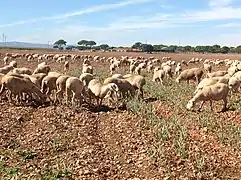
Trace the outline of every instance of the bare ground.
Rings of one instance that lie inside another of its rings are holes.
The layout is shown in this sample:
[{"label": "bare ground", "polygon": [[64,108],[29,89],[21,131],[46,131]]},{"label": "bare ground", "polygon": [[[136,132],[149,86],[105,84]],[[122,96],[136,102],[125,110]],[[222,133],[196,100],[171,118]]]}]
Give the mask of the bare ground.
[{"label": "bare ground", "polygon": [[[153,86],[153,89],[146,89],[145,98],[157,98],[150,102],[139,104],[131,101],[131,107],[120,109],[112,109],[107,112],[94,112],[85,107],[74,109],[64,106],[52,106],[35,108],[31,107],[19,107],[9,104],[5,100],[1,100],[0,117],[0,178],[5,179],[16,177],[20,179],[55,179],[59,178],[68,179],[167,179],[240,179],[241,175],[240,142],[241,135],[240,126],[241,119],[239,105],[239,95],[235,96],[229,108],[235,110],[222,113],[211,112],[207,110],[201,113],[193,112],[187,112],[182,105],[191,97],[191,93],[187,92],[184,97],[185,101],[179,101],[182,94],[187,91],[184,87],[180,93],[175,85],[162,90],[159,86]],[[175,60],[189,59],[193,57],[207,57],[240,59],[240,55],[219,55],[167,54]],[[36,67],[37,63],[28,63],[21,59],[18,65],[31,68]],[[129,55],[129,53],[96,53],[100,55],[110,56]],[[56,70],[62,71],[62,66],[53,62],[49,65]],[[107,64],[94,64],[94,68],[103,68]],[[71,67],[81,67],[80,62]],[[138,54],[134,53],[130,54],[134,56]],[[164,56],[159,54],[154,56]]]}]

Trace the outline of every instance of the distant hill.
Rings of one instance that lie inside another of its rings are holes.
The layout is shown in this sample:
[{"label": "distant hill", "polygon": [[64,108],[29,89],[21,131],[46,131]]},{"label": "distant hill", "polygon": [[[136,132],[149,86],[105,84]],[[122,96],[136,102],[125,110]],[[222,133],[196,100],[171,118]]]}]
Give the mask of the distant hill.
[{"label": "distant hill", "polygon": [[7,47],[18,47],[33,48],[53,48],[52,45],[44,44],[33,43],[21,42],[11,41],[13,42],[6,42],[4,45],[3,42],[0,42],[0,47],[6,46]]}]

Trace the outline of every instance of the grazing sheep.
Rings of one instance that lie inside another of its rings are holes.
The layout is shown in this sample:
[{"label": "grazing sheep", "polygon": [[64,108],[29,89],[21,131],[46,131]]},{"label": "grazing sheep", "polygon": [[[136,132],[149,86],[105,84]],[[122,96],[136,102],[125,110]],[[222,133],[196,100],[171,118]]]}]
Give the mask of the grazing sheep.
[{"label": "grazing sheep", "polygon": [[7,56],[5,58],[4,56],[3,62],[4,60],[4,65],[7,65],[11,58]]},{"label": "grazing sheep", "polygon": [[211,73],[212,69],[212,66],[209,64],[204,63],[203,66],[205,72],[207,73]]},{"label": "grazing sheep", "polygon": [[226,75],[228,72],[226,71],[215,71],[217,72],[207,73],[207,77],[211,78],[214,77],[218,77]]},{"label": "grazing sheep", "polygon": [[91,65],[83,64],[82,74],[83,73],[88,73],[93,74],[93,67]]},{"label": "grazing sheep", "polygon": [[49,73],[51,69],[50,66],[46,65],[41,65],[43,66],[38,67],[34,70],[33,74],[42,73],[48,74]]},{"label": "grazing sheep", "polygon": [[110,70],[110,74],[113,74],[115,72],[116,66],[114,63],[112,64],[111,64],[109,68]]},{"label": "grazing sheep", "polygon": [[152,80],[154,82],[159,82],[157,83],[161,82],[161,84],[163,84],[163,80],[165,76],[165,71],[162,69],[157,69],[155,68]]},{"label": "grazing sheep", "polygon": [[82,92],[84,88],[84,84],[80,81],[81,80],[75,77],[71,77],[66,80],[66,97],[67,97],[66,101],[67,105],[71,97],[71,93],[72,95],[72,102],[71,100],[73,107],[75,104],[75,100],[77,100],[77,104],[80,105],[82,104]]},{"label": "grazing sheep", "polygon": [[33,77],[37,79],[39,79],[37,80],[41,83],[39,84],[42,84],[42,81],[45,76],[47,76],[47,74],[43,73],[39,73],[31,75]]},{"label": "grazing sheep", "polygon": [[134,74],[135,68],[136,70],[136,65],[135,64],[131,64],[130,67],[130,74]]},{"label": "grazing sheep", "polygon": [[227,70],[229,75],[232,76],[238,71],[238,67],[236,66],[232,66],[227,69],[229,70]]},{"label": "grazing sheep", "polygon": [[115,78],[124,79],[123,75],[121,74],[114,74],[110,77]]},{"label": "grazing sheep", "polygon": [[52,101],[50,97],[50,96],[52,92],[53,91],[57,89],[56,85],[56,81],[58,77],[52,76],[47,75],[47,76],[44,77],[42,81],[41,88],[41,92],[47,95],[47,96],[50,100],[51,101]]},{"label": "grazing sheep", "polygon": [[90,65],[90,61],[88,59],[84,59],[83,63],[83,67],[85,65]]},{"label": "grazing sheep", "polygon": [[66,74],[69,69],[69,65],[70,67],[69,62],[70,61],[65,61],[64,66],[64,71]]},{"label": "grazing sheep", "polygon": [[181,74],[177,77],[176,82],[179,83],[181,82],[179,81],[186,80],[189,85],[189,80],[196,80],[197,84],[200,82],[201,78],[203,75],[203,70],[199,68],[193,68],[191,69],[187,69],[181,72]]},{"label": "grazing sheep", "polygon": [[183,64],[186,66],[188,66],[188,63],[184,60],[181,61],[182,63]]},{"label": "grazing sheep", "polygon": [[63,76],[59,76],[56,81],[56,87],[57,91],[55,95],[55,104],[58,100],[59,103],[61,103],[64,97],[63,94],[65,92],[66,84],[67,79],[71,77],[70,76],[62,75]]},{"label": "grazing sheep", "polygon": [[239,80],[241,81],[241,71],[236,72],[233,76],[234,77],[235,77]]},{"label": "grazing sheep", "polygon": [[1,68],[0,69],[0,73],[5,74],[6,74],[15,68],[11,67],[13,66],[6,65],[8,66],[5,66]]},{"label": "grazing sheep", "polygon": [[178,63],[175,69],[174,75],[175,74],[176,75],[180,75],[180,74],[182,70],[181,63]]},{"label": "grazing sheep", "polygon": [[221,83],[217,83],[209,86],[205,86],[197,92],[191,100],[189,100],[187,105],[186,107],[189,111],[194,106],[196,102],[201,101],[203,102],[200,105],[199,110],[201,110],[205,102],[206,101],[210,101],[210,106],[211,110],[213,110],[212,103],[213,99],[215,101],[223,100],[224,104],[222,111],[226,111],[227,107],[227,98],[229,90],[229,86],[227,84]]},{"label": "grazing sheep", "polygon": [[57,78],[61,76],[63,74],[61,74],[57,72],[56,72],[52,71],[54,72],[50,72],[49,71],[48,76],[54,77],[58,77]]},{"label": "grazing sheep", "polygon": [[139,66],[138,65],[135,69],[135,74],[140,75],[141,73],[141,69],[143,69]]},{"label": "grazing sheep", "polygon": [[147,67],[147,72],[151,72],[152,71],[154,67],[153,64],[149,64]]},{"label": "grazing sheep", "polygon": [[146,83],[146,81],[144,77],[140,75],[136,75],[128,74],[124,76],[123,77],[128,81],[129,81],[130,84],[136,89],[138,89],[141,96],[143,98],[144,93],[143,91],[143,87]]},{"label": "grazing sheep", "polygon": [[41,92],[40,90],[36,85],[26,78],[4,75],[1,80],[2,86],[0,92],[0,96],[6,89],[10,91],[9,95],[8,93],[8,98],[9,102],[13,102],[12,98],[12,94],[13,94],[19,97],[19,98],[23,96],[21,95],[24,93],[31,95],[36,101],[41,102],[41,103],[45,101],[45,97]]},{"label": "grazing sheep", "polygon": [[238,90],[240,87],[241,82],[240,81],[239,79],[235,77],[231,77],[229,80],[228,84],[230,89],[234,92],[238,92]]},{"label": "grazing sheep", "polygon": [[103,84],[106,85],[104,84],[115,83],[117,85],[122,96],[123,97],[129,97],[129,94],[132,98],[135,94],[135,88],[125,79],[118,78],[112,77],[108,77],[110,78],[105,79]]},{"label": "grazing sheep", "polygon": [[84,86],[86,86],[87,87],[89,83],[93,78],[94,77],[93,74],[88,73],[84,73],[80,75],[79,79],[83,82]]},{"label": "grazing sheep", "polygon": [[45,62],[41,62],[43,63],[38,64],[37,68],[39,68],[48,64]]},{"label": "grazing sheep", "polygon": [[207,86],[215,84],[219,82],[220,83],[228,84],[229,80],[229,77],[215,77],[211,78],[206,78],[204,79],[198,84],[196,89],[194,93],[195,94],[201,89],[205,86]]},{"label": "grazing sheep", "polygon": [[[95,98],[97,102],[97,106],[100,107],[104,98],[107,96],[111,96],[109,95],[114,92],[118,92],[119,90],[118,86],[114,83],[105,84],[101,84],[99,80],[95,79],[92,79],[89,83],[88,88],[90,93],[90,97],[94,97]],[[90,101],[91,103],[91,100]]]},{"label": "grazing sheep", "polygon": [[21,68],[17,68],[13,69],[13,73],[17,73],[22,74],[32,75],[32,70],[28,68],[23,68],[25,67]]},{"label": "grazing sheep", "polygon": [[172,79],[173,75],[171,66],[167,65],[166,65],[162,67],[164,68],[163,69],[165,73],[165,76],[171,77]]},{"label": "grazing sheep", "polygon": [[15,61],[11,61],[9,64],[9,66],[11,66],[15,68],[17,68],[17,62]]}]

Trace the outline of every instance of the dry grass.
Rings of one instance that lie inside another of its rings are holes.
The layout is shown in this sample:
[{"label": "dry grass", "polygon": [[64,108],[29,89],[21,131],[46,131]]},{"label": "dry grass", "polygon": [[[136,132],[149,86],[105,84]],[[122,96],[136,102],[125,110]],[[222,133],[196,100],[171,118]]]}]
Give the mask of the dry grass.
[{"label": "dry grass", "polygon": [[[241,146],[240,109],[240,94],[236,94],[229,99],[229,111],[222,113],[218,113],[221,107],[219,102],[215,103],[216,109],[211,113],[208,104],[204,108],[203,112],[187,111],[185,105],[191,97],[194,90],[194,85],[189,86],[185,83],[176,84],[172,78],[165,81],[165,87],[151,82],[151,74],[144,73],[147,79],[147,84],[145,88],[145,100],[135,98],[127,102],[126,110],[114,109],[108,112],[93,112],[87,108],[74,109],[64,106],[53,106],[36,108],[30,107],[18,107],[10,105],[5,101],[1,102],[0,117],[0,179],[10,179],[14,177],[21,179],[132,179],[136,178],[145,179],[239,179],[241,170],[240,150]],[[102,79],[108,76],[107,63],[94,65],[96,72]],[[169,54],[178,60],[187,59],[194,55],[183,55]],[[55,70],[63,71],[61,65],[51,62],[50,64]],[[35,67],[36,63],[29,64],[20,59],[20,66]],[[68,74],[79,76],[81,72],[73,68]],[[81,67],[81,63],[76,63],[71,67]],[[223,56],[216,56],[220,58],[227,58]],[[205,55],[209,57],[214,55]],[[107,54],[112,56],[115,54]]]}]

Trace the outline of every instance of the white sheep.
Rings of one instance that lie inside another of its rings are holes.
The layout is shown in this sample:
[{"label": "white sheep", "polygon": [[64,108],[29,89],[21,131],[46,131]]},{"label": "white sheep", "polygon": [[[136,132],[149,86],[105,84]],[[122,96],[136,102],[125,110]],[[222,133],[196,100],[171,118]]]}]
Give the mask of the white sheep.
[{"label": "white sheep", "polygon": [[203,66],[205,72],[207,73],[211,73],[212,69],[212,66],[210,64],[204,63]]},{"label": "white sheep", "polygon": [[66,87],[66,82],[69,77],[70,79],[70,76],[62,75],[63,76],[59,76],[56,81],[56,88],[57,90],[55,96],[55,103],[57,102],[62,103],[62,101],[64,97],[63,95],[65,91]]},{"label": "white sheep", "polygon": [[114,74],[110,77],[115,78],[124,79],[123,75],[121,74]]},{"label": "white sheep", "polygon": [[196,80],[197,84],[200,82],[202,75],[203,77],[203,73],[202,69],[198,68],[190,68],[192,69],[187,69],[181,72],[181,74],[177,77],[176,82],[178,83],[183,80],[186,80],[189,85],[189,80]]},{"label": "white sheep", "polygon": [[152,80],[154,82],[158,82],[158,84],[160,80],[161,84],[163,84],[163,80],[165,76],[165,71],[162,69],[154,69],[154,72]]},{"label": "white sheep", "polygon": [[83,64],[82,74],[83,73],[88,73],[93,74],[93,67],[91,65]]},{"label": "white sheep", "polygon": [[180,75],[180,74],[182,70],[181,63],[177,63],[177,66],[176,66],[174,74],[176,75]]},{"label": "white sheep", "polygon": [[117,64],[112,63],[109,68],[110,70],[110,74],[113,74],[115,71],[117,66],[115,65]]},{"label": "white sheep", "polygon": [[14,68],[12,71],[15,73],[24,74],[31,75],[32,74],[32,70],[31,69],[22,67],[23,68]]},{"label": "white sheep", "polygon": [[173,76],[172,69],[170,65],[166,65],[162,67],[165,73],[166,78],[167,77],[171,77],[172,79]]},{"label": "white sheep", "polygon": [[4,65],[7,65],[8,63],[11,59],[11,57],[6,56],[5,58],[4,56],[3,62],[4,60]]},{"label": "white sheep", "polygon": [[240,81],[239,79],[235,77],[231,77],[229,80],[228,84],[230,89],[234,92],[237,92],[240,87],[241,82]]},{"label": "white sheep", "polygon": [[6,66],[5,66],[1,68],[0,69],[0,73],[4,74],[8,74],[7,73],[14,69],[14,67],[8,65]]},{"label": "white sheep", "polygon": [[129,70],[130,74],[134,74],[135,68],[136,70],[136,65],[134,64],[130,64],[130,66]]},{"label": "white sheep", "polygon": [[128,81],[129,81],[130,84],[136,89],[138,89],[141,96],[142,98],[144,94],[143,87],[146,83],[146,81],[144,77],[140,75],[127,74],[127,75],[122,76]]},{"label": "white sheep", "polygon": [[46,94],[48,98],[52,101],[52,99],[50,97],[51,93],[57,89],[56,85],[56,81],[59,76],[55,77],[57,76],[50,76],[48,75],[44,77],[42,81],[41,88],[42,93]]},{"label": "white sheep", "polygon": [[17,68],[17,62],[15,61],[11,61],[9,64],[9,66],[11,66],[15,68]]},{"label": "white sheep", "polygon": [[217,72],[207,73],[207,77],[211,78],[214,77],[218,77],[226,75],[228,72],[226,71],[215,71]]},{"label": "white sheep", "polygon": [[70,65],[69,66],[69,61],[65,61],[64,66],[64,70],[66,74],[69,69]]},{"label": "white sheep", "polygon": [[33,74],[42,73],[48,74],[49,73],[51,69],[50,66],[46,65],[41,65],[43,66],[38,67],[34,70]]},{"label": "white sheep", "polygon": [[117,85],[122,96],[123,97],[129,97],[129,96],[133,97],[135,94],[135,88],[125,79],[118,78],[112,77],[107,78],[105,79],[103,84],[106,85],[104,84],[115,83]]},{"label": "white sheep", "polygon": [[43,63],[38,64],[37,68],[39,68],[48,64],[45,62],[41,62]]},{"label": "white sheep", "polygon": [[77,101],[77,105],[81,105],[83,100],[82,96],[82,92],[84,88],[84,86],[83,82],[81,82],[79,78],[73,77],[71,77],[67,79],[66,84],[66,97],[67,97],[66,101],[67,105],[70,99],[72,94],[72,102],[71,100],[73,107],[75,104],[75,100]]},{"label": "white sheep", "polygon": [[229,80],[229,77],[214,77],[212,78],[205,78],[198,84],[196,89],[194,93],[195,94],[201,89],[205,86],[207,86],[215,84],[219,82],[220,83],[228,84]]},{"label": "white sheep", "polygon": [[8,95],[8,100],[11,102],[13,102],[12,97],[11,99],[12,95],[13,94],[19,97],[20,101],[23,93],[25,93],[31,95],[33,98],[39,102],[43,102],[45,101],[45,97],[41,92],[39,88],[27,78],[24,78],[20,76],[19,77],[15,76],[11,76],[5,75],[1,80],[2,86],[0,92],[0,96],[6,89],[10,91],[10,92]]},{"label": "white sheep", "polygon": [[94,79],[90,81],[88,87],[90,93],[90,97],[94,97],[95,98],[97,102],[97,106],[100,107],[104,98],[107,96],[109,96],[114,92],[118,92],[119,90],[118,86],[114,83],[105,84],[105,85],[100,82],[99,80],[95,79]]},{"label": "white sheep", "polygon": [[223,100],[224,104],[222,110],[222,111],[226,111],[227,107],[227,98],[229,90],[229,86],[227,84],[221,83],[217,83],[209,86],[205,86],[197,92],[191,100],[189,100],[187,105],[186,107],[189,111],[194,106],[196,102],[201,101],[203,102],[200,105],[199,110],[201,110],[205,102],[206,101],[210,101],[210,107],[213,112],[212,102],[213,100],[216,101]]}]

